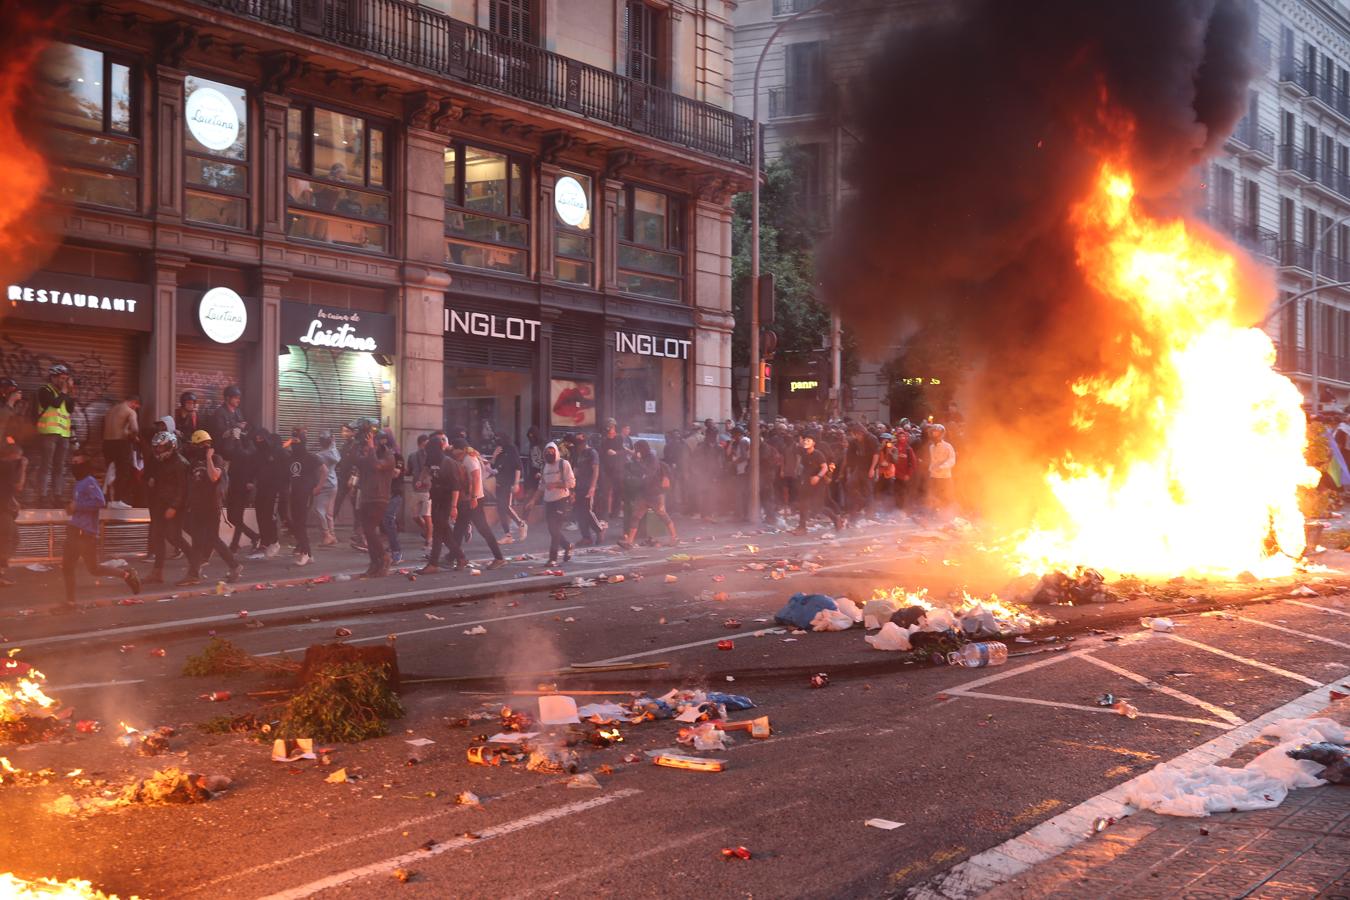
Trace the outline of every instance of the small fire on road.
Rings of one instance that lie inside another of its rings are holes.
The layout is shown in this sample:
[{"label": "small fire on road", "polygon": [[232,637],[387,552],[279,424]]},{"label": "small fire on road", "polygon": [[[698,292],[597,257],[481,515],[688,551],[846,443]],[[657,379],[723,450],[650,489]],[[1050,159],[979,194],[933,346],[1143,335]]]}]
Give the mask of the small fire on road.
[{"label": "small fire on road", "polygon": [[[119,900],[117,895],[107,894],[98,890],[88,881],[77,879],[63,881],[47,878],[42,878],[32,881],[19,878],[11,873],[0,873],[0,900]],[[134,895],[126,900],[139,900]]]},{"label": "small fire on road", "polygon": [[1129,424],[1113,461],[1088,464],[1066,454],[1051,463],[1044,477],[1055,502],[1038,510],[1034,524],[1014,552],[1022,572],[1040,573],[1087,564],[1109,573],[1148,576],[1252,574],[1270,578],[1291,573],[1304,549],[1304,519],[1297,504],[1299,487],[1316,485],[1317,473],[1305,463],[1306,429],[1299,388],[1274,369],[1275,348],[1267,334],[1242,322],[1239,307],[1245,288],[1240,260],[1181,219],[1157,220],[1140,208],[1129,172],[1104,164],[1094,190],[1072,213],[1078,264],[1088,282],[1109,302],[1120,303],[1124,325],[1103,359],[1103,374],[1076,380],[1073,428],[1087,433],[1100,423]]}]

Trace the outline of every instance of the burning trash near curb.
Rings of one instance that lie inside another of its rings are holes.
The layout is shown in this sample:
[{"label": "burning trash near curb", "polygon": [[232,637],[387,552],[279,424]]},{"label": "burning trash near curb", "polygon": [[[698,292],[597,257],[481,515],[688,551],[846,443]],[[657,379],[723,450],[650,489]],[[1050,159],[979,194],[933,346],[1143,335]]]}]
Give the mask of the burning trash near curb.
[{"label": "burning trash near curb", "polygon": [[12,650],[9,657],[0,662],[0,741],[14,743],[30,743],[48,739],[63,730],[70,713],[58,714],[59,702],[44,692],[45,675],[25,662],[16,659],[17,650]]}]

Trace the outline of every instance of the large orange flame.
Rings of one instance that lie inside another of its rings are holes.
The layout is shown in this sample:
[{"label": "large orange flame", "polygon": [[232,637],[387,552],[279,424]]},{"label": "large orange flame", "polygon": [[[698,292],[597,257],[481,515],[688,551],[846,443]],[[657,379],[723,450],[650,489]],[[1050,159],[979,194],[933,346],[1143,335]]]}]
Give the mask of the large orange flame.
[{"label": "large orange flame", "polygon": [[1305,463],[1306,423],[1298,387],[1273,369],[1275,349],[1267,334],[1239,322],[1240,269],[1237,258],[1181,220],[1157,221],[1139,208],[1130,175],[1109,164],[1102,169],[1094,193],[1073,211],[1078,263],[1092,287],[1127,307],[1136,331],[1122,339],[1111,375],[1084,378],[1071,386],[1077,399],[1073,427],[1090,432],[1099,419],[1132,423],[1110,463],[1086,462],[1069,454],[1055,461],[1044,476],[1054,503],[1037,511],[1035,524],[1015,552],[1025,572],[1088,565],[1119,575],[1231,575],[1247,571],[1265,578],[1290,572],[1304,547],[1304,521],[1297,503],[1298,487],[1315,484],[1318,474]]}]

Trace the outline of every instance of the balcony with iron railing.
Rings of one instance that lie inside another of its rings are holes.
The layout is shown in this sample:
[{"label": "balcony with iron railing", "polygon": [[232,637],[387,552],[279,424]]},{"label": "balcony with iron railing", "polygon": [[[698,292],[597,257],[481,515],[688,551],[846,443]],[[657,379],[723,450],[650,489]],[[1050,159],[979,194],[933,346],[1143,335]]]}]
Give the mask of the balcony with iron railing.
[{"label": "balcony with iron railing", "polygon": [[1313,73],[1309,72],[1306,66],[1294,57],[1283,54],[1280,59],[1279,78],[1281,85],[1291,85],[1300,89],[1305,93],[1312,93],[1312,83]]},{"label": "balcony with iron railing", "polygon": [[1243,118],[1235,129],[1230,138],[1239,145],[1241,150],[1251,154],[1253,160],[1258,162],[1262,161],[1273,162],[1275,158],[1275,135],[1271,131],[1256,127],[1249,119]]},{"label": "balcony with iron railing", "polygon": [[1306,245],[1300,242],[1289,240],[1283,240],[1278,243],[1278,261],[1281,266],[1297,268],[1310,272],[1312,267],[1312,252]]},{"label": "balcony with iron railing", "polygon": [[814,85],[807,87],[790,84],[769,89],[769,120],[799,117],[807,117],[819,115],[825,110],[824,93]]},{"label": "balcony with iron railing", "polygon": [[1317,161],[1315,157],[1293,144],[1284,144],[1279,147],[1278,162],[1278,168],[1282,171],[1295,173],[1310,181],[1315,180],[1317,173]]},{"label": "balcony with iron railing", "polygon": [[1237,243],[1255,255],[1272,262],[1279,262],[1281,254],[1279,237],[1278,233],[1243,220],[1230,213],[1211,211],[1207,217],[1213,226],[1227,234]]},{"label": "balcony with iron railing", "polygon": [[752,155],[752,126],[750,120],[710,103],[699,101],[466,23],[429,8],[395,0],[189,0],[196,3],[375,55],[440,77],[559,110],[742,165],[750,165]]},{"label": "balcony with iron railing", "polygon": [[811,9],[821,4],[822,0],[773,0],[773,13],[774,17],[793,15]]}]

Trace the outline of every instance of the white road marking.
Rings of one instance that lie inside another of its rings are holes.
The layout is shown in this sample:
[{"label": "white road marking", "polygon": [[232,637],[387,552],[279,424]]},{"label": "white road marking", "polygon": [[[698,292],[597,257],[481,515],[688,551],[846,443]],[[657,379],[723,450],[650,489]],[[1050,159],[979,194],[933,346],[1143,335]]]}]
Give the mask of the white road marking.
[{"label": "white road marking", "polygon": [[[644,568],[671,563],[667,556],[633,558],[615,557],[602,566],[599,561],[586,568],[569,571],[566,576],[537,576],[448,584],[438,587],[263,609],[250,611],[250,617],[256,619],[268,615],[281,615],[378,603],[386,601],[438,595],[446,602],[481,599],[475,595],[487,588],[516,588],[555,585],[560,588],[568,587],[572,578]],[[173,630],[191,626],[240,621],[236,612],[53,635],[0,642],[0,649],[19,647],[27,648]],[[224,597],[200,598],[208,601],[234,598],[239,603],[252,594],[252,590],[241,590]],[[842,544],[876,539],[875,535],[849,538],[833,543]]]},{"label": "white road marking", "polygon": [[1084,661],[1100,667],[1119,675],[1152,691],[1158,692],[1202,709],[1235,726],[1245,723],[1241,717],[1226,709],[1165,685],[1160,684],[1142,675],[1128,670],[1094,656],[1083,656]]},{"label": "white road marking", "polygon": [[1207,651],[1216,655],[1301,682],[1307,685],[1315,687],[1321,684],[1314,679],[1253,659],[1239,655],[1172,633],[1161,633],[1159,636]]},{"label": "white road marking", "polygon": [[1283,602],[1326,613],[1350,617],[1350,611],[1321,606],[1297,600],[1285,598]]},{"label": "white road marking", "polygon": [[[560,612],[584,609],[581,605],[557,607],[531,612],[472,620],[398,632],[389,632],[367,637],[343,639],[342,643],[353,644],[386,640],[391,635],[398,637],[457,628],[554,614]],[[306,651],[307,646],[253,654],[261,657]]]},{"label": "white road marking", "polygon": [[393,869],[421,862],[449,851],[462,849],[525,829],[591,810],[642,793],[637,789],[623,789],[598,797],[544,810],[531,815],[479,830],[477,839],[462,837],[436,844],[429,849],[415,851],[342,872],[290,889],[269,895],[263,900],[298,900],[361,879],[377,875],[386,875]]},{"label": "white road marking", "polygon": [[[1125,817],[1137,811],[1123,801],[1129,788],[1141,775],[1108,790],[987,851],[977,854],[910,892],[907,896],[913,900],[964,900],[980,896],[1015,877],[1035,865],[1055,857],[1085,840],[1093,833],[1092,822],[1099,817]],[[1327,705],[1332,681],[1182,754],[1166,764],[1186,768],[1220,762],[1258,735],[1267,725],[1285,718],[1311,716]]]},{"label": "white road marking", "polygon": [[[1074,710],[1113,715],[1121,715],[1111,707],[1103,707],[1065,702],[961,690],[953,690],[946,693],[973,699],[984,699]],[[1204,725],[1222,730],[1227,730],[1236,726],[1230,723],[1213,720],[1139,711],[1138,716],[1194,724]]]},{"label": "white road marking", "polygon": [[[224,882],[233,881],[274,868],[292,865],[298,860],[317,855],[355,843],[367,841],[377,835],[406,830],[411,827],[448,816],[459,815],[478,808],[469,806],[453,806],[436,812],[400,821],[393,824],[329,842],[300,851],[288,852],[285,857],[242,869],[236,869],[207,881],[180,888],[184,894],[196,893]],[[498,802],[514,796],[536,791],[557,782],[537,782],[527,787],[518,788],[486,798]]]},{"label": "white road marking", "polygon": [[[722,640],[734,640],[734,633],[728,632],[722,636],[654,649],[601,660],[572,664],[576,666],[584,666],[607,665],[652,656],[663,655],[676,651],[716,643]],[[739,637],[752,638],[772,634],[781,634],[786,633],[786,628],[776,627],[741,633]]]},{"label": "white road marking", "polygon": [[115,680],[103,682],[93,682],[64,685],[50,685],[44,686],[44,690],[56,693],[77,690],[137,684],[145,683],[145,679],[129,679],[127,680]]},{"label": "white road marking", "polygon": [[1322,636],[1307,633],[1273,623],[1233,614],[1232,618],[1238,620],[1265,627],[1307,639],[1317,641],[1350,650],[1350,644]]}]

